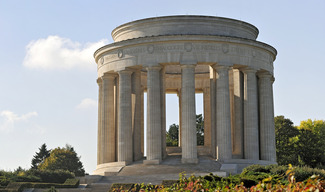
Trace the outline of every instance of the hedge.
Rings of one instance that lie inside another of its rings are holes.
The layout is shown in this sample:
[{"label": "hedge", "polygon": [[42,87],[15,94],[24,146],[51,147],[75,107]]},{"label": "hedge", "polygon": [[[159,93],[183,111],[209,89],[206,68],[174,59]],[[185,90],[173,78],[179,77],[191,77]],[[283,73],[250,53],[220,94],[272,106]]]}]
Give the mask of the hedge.
[{"label": "hedge", "polygon": [[79,179],[73,178],[75,179],[67,179],[63,184],[53,183],[48,183],[22,182],[10,182],[5,189],[1,189],[0,187],[0,192],[20,192],[27,188],[49,188],[53,187],[58,188],[77,188],[79,185]]}]

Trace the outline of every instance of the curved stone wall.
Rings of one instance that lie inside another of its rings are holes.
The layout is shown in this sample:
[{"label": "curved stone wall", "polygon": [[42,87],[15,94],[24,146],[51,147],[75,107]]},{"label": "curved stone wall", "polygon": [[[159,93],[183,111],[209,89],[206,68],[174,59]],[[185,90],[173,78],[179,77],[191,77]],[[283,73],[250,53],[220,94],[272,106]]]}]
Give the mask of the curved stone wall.
[{"label": "curved stone wall", "polygon": [[[241,21],[219,17],[201,16],[169,16],[144,19],[124,24],[113,30],[112,35],[115,42],[99,48],[94,54],[98,69],[99,101],[98,134],[98,168],[96,173],[103,174],[110,171],[110,165],[124,166],[144,158],[144,140],[147,141],[147,154],[143,164],[159,164],[167,155],[165,134],[166,126],[166,108],[165,93],[177,93],[179,100],[179,146],[182,154],[182,163],[197,163],[199,154],[211,156],[221,163],[240,164],[250,162],[275,163],[275,146],[273,96],[272,84],[274,80],[273,65],[277,52],[273,47],[262,42],[256,41],[258,29],[252,25]],[[203,93],[204,117],[205,125],[204,146],[196,147],[195,116],[195,93]],[[144,122],[144,92],[147,92],[147,122]],[[148,137],[144,138],[144,127],[146,123]]]},{"label": "curved stone wall", "polygon": [[248,23],[242,21],[231,19],[219,17],[205,16],[198,16],[184,15],[182,16],[176,16],[158,17],[139,20],[127,23],[120,26],[116,28],[112,31],[112,36],[115,42],[131,39],[143,37],[159,36],[176,35],[206,35],[221,36],[236,37],[255,40],[258,34],[258,29],[254,26]]}]

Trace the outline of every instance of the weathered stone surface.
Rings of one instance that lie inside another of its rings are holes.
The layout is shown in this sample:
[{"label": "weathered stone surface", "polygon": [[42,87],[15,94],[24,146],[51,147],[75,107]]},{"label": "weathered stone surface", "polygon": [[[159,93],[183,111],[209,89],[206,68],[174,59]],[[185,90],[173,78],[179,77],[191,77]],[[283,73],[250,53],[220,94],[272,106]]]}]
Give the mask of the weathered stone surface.
[{"label": "weathered stone surface", "polygon": [[[112,35],[115,42],[98,49],[94,55],[98,71],[99,98],[98,115],[98,165],[95,173],[103,175],[113,174],[114,170],[119,170],[117,163],[124,166],[141,161],[145,166],[157,164],[163,164],[166,157],[174,155],[181,155],[180,163],[187,164],[199,164],[199,156],[206,155],[213,158],[223,165],[221,169],[233,173],[250,164],[259,163],[271,164],[275,162],[275,149],[273,97],[272,85],[273,79],[273,63],[277,53],[274,48],[264,43],[256,41],[258,30],[253,25],[240,21],[225,18],[205,16],[168,16],[145,19],[131,22],[120,26],[113,30]],[[166,125],[166,93],[179,94],[179,105],[175,106],[179,108],[179,147],[167,148],[165,135]],[[204,97],[205,138],[204,146],[197,146],[196,127],[195,93],[203,93]],[[144,122],[144,92],[147,92],[147,122]],[[144,141],[147,141],[146,154],[143,154],[145,150]],[[145,139],[144,132],[145,123],[147,128]]]}]

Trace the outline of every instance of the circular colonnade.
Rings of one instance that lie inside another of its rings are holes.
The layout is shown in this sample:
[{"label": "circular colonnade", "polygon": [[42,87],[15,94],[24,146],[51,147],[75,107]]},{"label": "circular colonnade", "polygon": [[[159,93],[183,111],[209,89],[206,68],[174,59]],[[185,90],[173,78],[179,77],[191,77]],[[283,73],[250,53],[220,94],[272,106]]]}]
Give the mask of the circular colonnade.
[{"label": "circular colonnade", "polygon": [[[235,164],[240,163],[276,163],[275,148],[274,118],[273,101],[273,63],[277,53],[275,49],[269,45],[256,41],[258,34],[258,29],[252,25],[245,22],[226,18],[205,16],[167,16],[139,20],[124,24],[114,29],[112,35],[115,42],[98,49],[94,55],[97,64],[99,92],[98,123],[98,156],[97,169],[95,173],[104,174],[106,168],[112,165],[127,165],[135,161],[143,159],[144,147],[144,140],[146,140],[146,157],[143,164],[159,164],[169,153],[173,152],[173,148],[166,148],[166,110],[165,93],[176,93],[179,98],[180,139],[181,159],[182,163],[198,163],[198,155],[208,155],[223,163]],[[195,93],[203,93],[204,119],[204,147],[197,146],[196,135]],[[147,92],[147,122],[144,122],[144,92]],[[144,123],[147,127],[146,138],[144,138]]]}]

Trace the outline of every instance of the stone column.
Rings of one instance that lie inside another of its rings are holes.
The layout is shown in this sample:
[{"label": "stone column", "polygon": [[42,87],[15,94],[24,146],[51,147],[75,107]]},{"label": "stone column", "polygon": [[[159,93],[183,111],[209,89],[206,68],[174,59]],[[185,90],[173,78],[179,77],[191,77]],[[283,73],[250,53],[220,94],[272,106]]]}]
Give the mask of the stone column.
[{"label": "stone column", "polygon": [[115,139],[116,137],[115,142],[115,161],[117,161],[118,153],[118,117],[119,101],[119,77],[118,75],[115,79],[114,94],[114,104],[115,120]]},{"label": "stone column", "polygon": [[103,105],[102,96],[103,91],[102,90],[102,79],[100,78],[98,78],[97,81],[99,87],[98,100],[98,133],[97,150],[97,165],[102,164],[103,162],[103,153],[101,145],[102,141],[101,137],[102,133],[102,109]]},{"label": "stone column", "polygon": [[235,157],[240,159],[244,158],[243,154],[244,144],[243,138],[244,134],[244,130],[243,125],[244,125],[243,104],[243,74],[238,69],[234,69],[233,71],[234,91],[234,131],[233,136],[234,134],[233,143],[233,153]]},{"label": "stone column", "polygon": [[134,102],[134,112],[133,114],[134,116],[133,121],[134,119],[133,126],[133,157],[134,161],[136,161],[142,159],[143,156],[141,150],[141,71],[139,70],[137,70],[133,73],[132,78],[132,89],[134,93],[135,97]]},{"label": "stone column", "polygon": [[261,160],[264,160],[276,162],[275,132],[274,117],[273,106],[272,79],[272,75],[266,72],[262,73],[258,73],[259,80],[259,101],[260,123],[260,144]]},{"label": "stone column", "polygon": [[103,154],[103,163],[115,162],[115,128],[114,107],[114,83],[116,75],[111,73],[106,73],[102,78],[102,86],[103,94],[102,98],[103,104],[101,115],[102,115],[102,129],[103,127],[101,134],[101,147]]},{"label": "stone column", "polygon": [[215,95],[216,91],[216,73],[213,67],[209,66],[210,72],[210,100],[211,118],[211,156],[214,158],[216,158],[216,99]]},{"label": "stone column", "polygon": [[145,141],[144,134],[144,89],[142,85],[141,88],[141,152],[143,157],[144,153],[144,139]]},{"label": "stone column", "polygon": [[198,163],[197,152],[196,124],[196,120],[195,97],[195,65],[181,65],[182,72],[181,85],[182,85],[181,90],[181,102],[182,124],[182,159],[182,163]]},{"label": "stone column", "polygon": [[259,144],[258,121],[258,112],[257,89],[257,85],[256,70],[247,68],[243,70],[244,74],[244,155],[245,159],[248,159],[259,160]]},{"label": "stone column", "polygon": [[211,147],[211,108],[210,93],[210,89],[209,87],[205,87],[204,89],[203,87],[203,94],[204,112],[204,146],[212,148]]},{"label": "stone column", "polygon": [[131,77],[132,71],[124,70],[118,72],[119,76],[119,98],[118,121],[118,161],[127,164],[131,163],[133,161],[132,130],[132,126],[131,93]]},{"label": "stone column", "polygon": [[178,146],[181,147],[182,133],[182,127],[181,129],[182,123],[182,115],[181,111],[182,105],[181,106],[182,100],[181,93],[181,89],[178,89],[177,95],[178,95],[179,112],[179,128],[178,132],[179,130],[178,137]]},{"label": "stone column", "polygon": [[167,157],[166,144],[166,97],[166,92],[165,75],[165,67],[162,67],[161,71],[160,69],[160,79],[161,97],[161,119],[162,143],[162,157],[163,159]]},{"label": "stone column", "polygon": [[161,101],[160,74],[161,66],[156,66],[154,67],[148,67],[147,70],[147,158],[144,162],[144,164],[159,164],[162,159],[162,137],[161,132],[162,134],[161,121]]},{"label": "stone column", "polygon": [[229,72],[228,74],[229,67],[216,65],[214,67],[218,75],[216,83],[216,118],[217,140],[217,152],[216,150],[217,160],[220,161],[226,160],[232,158],[231,134],[230,104],[229,91]]}]

